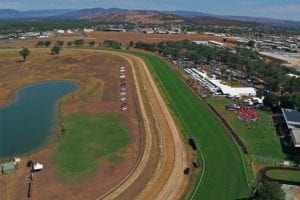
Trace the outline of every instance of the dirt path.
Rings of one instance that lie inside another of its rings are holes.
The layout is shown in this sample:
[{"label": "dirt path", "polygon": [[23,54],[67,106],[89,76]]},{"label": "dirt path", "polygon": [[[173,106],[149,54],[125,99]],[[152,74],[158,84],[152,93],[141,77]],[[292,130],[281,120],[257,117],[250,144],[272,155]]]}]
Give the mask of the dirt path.
[{"label": "dirt path", "polygon": [[[108,195],[102,197],[106,199],[127,199],[129,198],[128,194],[131,194],[130,198],[141,199],[180,199],[185,192],[186,192],[190,177],[183,176],[183,169],[188,166],[188,161],[186,149],[174,120],[155,83],[144,61],[137,57],[128,54],[114,53],[126,59],[132,67],[135,82],[137,89],[137,94],[139,101],[145,126],[145,147],[143,156],[136,170],[122,183],[111,191]],[[147,181],[139,178],[145,176],[142,174],[149,174],[151,170],[147,164],[151,155],[156,154],[159,158],[151,177]],[[152,121],[149,121],[149,113],[146,112],[142,91],[146,91],[145,94],[149,102],[154,121],[153,122],[158,133],[153,133],[149,125]],[[155,148],[152,144],[155,134],[158,140],[159,148]]]}]

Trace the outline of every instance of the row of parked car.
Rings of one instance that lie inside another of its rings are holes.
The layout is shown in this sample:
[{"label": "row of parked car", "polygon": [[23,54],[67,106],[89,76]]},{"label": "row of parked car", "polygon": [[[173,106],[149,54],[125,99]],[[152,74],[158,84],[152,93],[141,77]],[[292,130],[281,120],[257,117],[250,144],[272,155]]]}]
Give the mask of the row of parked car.
[{"label": "row of parked car", "polygon": [[127,93],[126,76],[126,70],[125,66],[122,66],[121,64],[120,69],[120,101],[121,111],[123,111],[123,112],[127,110],[128,109],[127,104]]}]

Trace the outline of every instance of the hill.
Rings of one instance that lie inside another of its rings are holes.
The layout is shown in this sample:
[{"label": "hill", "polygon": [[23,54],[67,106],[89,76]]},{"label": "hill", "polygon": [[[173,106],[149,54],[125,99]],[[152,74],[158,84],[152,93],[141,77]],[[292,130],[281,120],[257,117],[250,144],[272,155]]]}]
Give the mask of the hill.
[{"label": "hill", "polygon": [[65,9],[43,10],[20,11],[16,10],[8,9],[0,9],[0,19],[30,19],[35,18],[68,19],[81,19],[94,21],[111,22],[127,22],[145,24],[151,24],[174,23],[182,22],[184,21],[182,17],[175,15],[162,13],[158,11],[144,10],[131,10],[115,8],[111,8],[107,9],[103,8],[89,8],[91,9],[71,10]]},{"label": "hill", "polygon": [[251,26],[256,25],[256,23],[254,22],[250,22],[248,21],[244,22],[237,20],[226,19],[222,19],[212,16],[198,16],[190,19],[188,20],[196,24],[207,25],[211,25],[228,26],[240,26],[238,27]]},{"label": "hill", "polygon": [[102,8],[98,7],[99,8],[94,8],[86,9],[76,10],[69,12],[63,13],[52,17],[61,18],[78,19],[85,18],[89,16],[94,16],[100,14],[104,14],[121,13],[127,11],[126,9],[111,8],[107,9]]},{"label": "hill", "polygon": [[187,20],[191,20],[194,22],[200,22],[204,24],[209,24],[226,25],[242,25],[246,22],[251,22],[268,25],[277,26],[300,28],[300,21],[285,20],[259,17],[238,16],[222,15],[216,15],[193,11],[166,11],[144,10],[134,10],[114,8],[108,8],[108,9],[97,7],[99,8],[93,8],[77,10],[65,9],[32,10],[30,11],[21,11],[9,9],[0,9],[0,19],[14,19],[42,18],[85,19],[94,21],[113,22],[127,22],[145,24],[151,24],[174,23],[183,22]]},{"label": "hill", "polygon": [[223,19],[236,20],[244,22],[255,22],[257,23],[269,25],[276,26],[291,27],[300,28],[300,21],[287,20],[277,19],[268,18],[260,17],[256,17],[238,16],[217,16]]},{"label": "hill", "polygon": [[54,16],[59,15],[70,12],[74,11],[75,10],[67,9],[53,9],[39,10],[21,11],[10,9],[0,9],[0,19],[8,19],[27,18],[42,18]]},{"label": "hill", "polygon": [[132,10],[113,8],[108,9],[100,8],[94,8],[90,9],[85,9],[67,13],[60,15],[54,16],[60,18],[65,18],[84,19],[96,21],[113,22],[127,22],[145,24],[153,24],[172,23],[176,23],[185,21],[180,17],[175,15],[169,14],[165,14],[158,11],[144,10]]},{"label": "hill", "polygon": [[224,15],[216,15],[205,13],[193,11],[182,11],[178,10],[180,11],[163,11],[163,13],[166,13],[175,15],[191,19],[191,18],[200,17],[214,17],[223,20],[231,20],[245,22],[254,22],[256,23],[269,25],[276,26],[291,27],[300,28],[300,21],[277,19],[261,17],[238,16]]}]

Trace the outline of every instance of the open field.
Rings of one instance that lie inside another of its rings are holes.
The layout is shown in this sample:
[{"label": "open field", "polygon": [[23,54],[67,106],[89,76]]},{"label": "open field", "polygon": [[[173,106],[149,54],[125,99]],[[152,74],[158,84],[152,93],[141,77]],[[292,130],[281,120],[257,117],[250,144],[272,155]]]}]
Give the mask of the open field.
[{"label": "open field", "polygon": [[222,38],[210,35],[198,34],[193,35],[181,34],[145,34],[141,33],[125,32],[90,32],[92,33],[88,33],[88,35],[90,39],[94,39],[101,42],[107,39],[117,40],[122,43],[125,44],[129,44],[130,41],[136,41],[134,42],[140,41],[150,43],[158,43],[162,41],[178,41],[182,40],[187,39],[191,41],[198,40],[213,40],[217,41],[222,42]]},{"label": "open field", "polygon": [[169,106],[173,112],[182,128],[186,138],[193,136],[198,144],[200,149],[198,153],[203,159],[202,165],[203,169],[202,173],[196,184],[192,198],[193,199],[236,199],[246,197],[248,196],[248,189],[244,171],[242,158],[237,147],[233,142],[223,127],[217,119],[193,93],[190,88],[184,84],[165,62],[158,58],[147,54],[136,53],[135,55],[137,55],[145,59],[167,99]]},{"label": "open field", "polygon": [[[116,40],[120,42],[124,45],[128,45],[130,41],[141,41],[149,43],[158,43],[162,41],[178,41],[182,40],[187,39],[191,41],[200,40],[214,40],[219,42],[223,42],[222,38],[210,35],[204,35],[198,34],[194,35],[180,34],[168,35],[170,34],[148,34],[128,32],[104,32],[96,31],[90,33],[86,36],[80,33],[67,35],[68,34],[58,34],[48,39],[52,41],[51,47],[58,40],[64,41],[66,47],[68,41],[73,41],[77,39],[85,39],[86,46],[89,41],[93,40],[96,42],[96,46],[98,46],[97,44],[101,43],[105,40],[109,39],[112,40]],[[0,42],[0,48],[13,48],[30,47],[34,47],[38,41],[45,39],[28,39],[26,40],[18,40],[11,42]]]},{"label": "open field", "polygon": [[121,151],[126,153],[130,139],[130,133],[129,129],[125,123],[123,116],[117,113],[112,113],[93,115],[82,113],[77,113],[65,117],[63,121],[64,128],[67,130],[64,137],[59,142],[59,146],[53,157],[55,165],[56,176],[61,180],[68,182],[76,182],[100,168],[101,168],[101,161],[99,167],[99,158],[104,159],[118,163],[123,158],[117,154]]},{"label": "open field", "polygon": [[[115,125],[106,130],[96,125],[94,131],[101,129],[102,133],[119,127],[117,134],[121,132],[127,135],[111,140],[108,144],[117,146],[100,146],[106,148],[107,152],[99,154],[100,142],[95,145],[88,143],[82,146],[87,152],[74,148],[79,155],[68,156],[64,144],[68,146],[79,146],[79,143],[64,142],[64,138],[79,136],[79,130],[72,130],[71,124],[67,135],[58,142],[50,142],[36,152],[23,157],[20,167],[15,174],[0,177],[0,192],[4,199],[25,199],[27,193],[28,183],[25,178],[29,173],[29,169],[25,167],[28,160],[34,160],[43,163],[45,167],[42,172],[36,174],[34,179],[33,194],[33,199],[76,199],[95,199],[109,190],[127,176],[134,167],[140,154],[141,141],[140,128],[134,95],[134,87],[130,68],[128,68],[127,84],[128,88],[127,95],[127,104],[131,109],[124,113],[120,113],[119,90],[119,64],[127,64],[126,60],[118,56],[106,53],[84,52],[64,49],[59,56],[49,56],[49,49],[31,49],[31,54],[26,62],[21,62],[18,50],[0,50],[0,105],[6,104],[14,99],[14,93],[19,87],[46,80],[66,80],[78,83],[80,87],[77,91],[65,97],[60,102],[59,111],[61,118],[71,121],[81,119],[71,117],[79,113],[85,113],[100,123],[102,119],[96,117],[102,113],[114,113],[119,117],[110,119],[119,121],[111,124]],[[71,161],[73,169],[84,172],[74,177],[70,166],[64,166],[72,158],[81,160]],[[82,136],[81,140],[88,139],[99,141],[99,137],[90,138]],[[87,126],[92,122],[80,122]],[[72,178],[66,180],[66,176],[71,174]],[[83,167],[83,162],[91,164]],[[56,169],[63,166],[67,167],[60,170]],[[88,144],[94,148],[87,149]],[[55,174],[62,177],[59,180]],[[67,156],[68,160],[61,160]],[[94,132],[90,132],[86,136],[90,135]],[[111,139],[108,135],[105,139]],[[69,169],[69,173],[64,172]]]},{"label": "open field", "polygon": [[257,110],[259,118],[257,122],[252,122],[248,125],[244,122],[238,119],[235,115],[233,111],[226,110],[226,105],[235,103],[233,100],[224,98],[211,98],[207,100],[211,105],[215,107],[220,114],[224,117],[229,124],[236,132],[239,135],[246,146],[249,153],[253,155],[282,160],[287,159],[287,155],[284,154],[281,148],[280,140],[276,133],[275,126],[271,114],[265,111]]},{"label": "open field", "polygon": [[272,169],[273,170],[268,170],[266,173],[267,176],[271,178],[280,180],[289,181],[299,182],[300,184],[300,171],[288,170]]},{"label": "open field", "polygon": [[[96,199],[100,198],[115,199],[179,199],[186,193],[192,176],[183,176],[183,169],[191,164],[191,156],[187,155],[185,147],[175,123],[152,78],[144,62],[136,57],[131,55],[108,51],[89,50],[85,49],[64,49],[60,56],[50,56],[47,49],[32,49],[31,55],[25,63],[18,61],[18,51],[14,50],[6,51],[1,51],[4,65],[2,70],[5,83],[3,88],[7,95],[2,96],[3,104],[13,99],[13,91],[21,85],[42,80],[71,80],[80,84],[79,90],[61,101],[61,114],[66,119],[78,113],[88,113],[94,117],[101,113],[114,112],[119,112],[118,89],[118,82],[111,81],[118,79],[118,66],[122,63],[129,67],[128,77],[129,93],[128,98],[129,110],[124,114],[131,133],[132,142],[129,146],[128,150],[119,152],[114,156],[97,161],[100,167],[95,171],[87,174],[85,179],[77,178],[64,181],[58,180],[55,174],[55,153],[60,151],[60,142],[51,144],[39,151],[24,158],[16,174],[0,177],[0,184],[6,186],[0,188],[1,194],[5,194],[6,199],[21,199],[26,195],[27,183],[24,178],[29,173],[25,166],[28,159],[36,160],[46,165],[43,171],[35,175],[33,194],[33,199],[71,199]],[[139,109],[141,113],[143,125],[139,124],[135,116]],[[93,77],[97,77],[102,85],[93,84]],[[136,85],[136,94],[132,96],[133,90],[132,85]],[[134,162],[137,158],[137,151],[141,152],[141,158]],[[8,70],[13,67],[18,72],[15,74]],[[138,134],[138,126],[141,126],[142,135]],[[135,101],[140,105],[135,109]],[[62,144],[67,136],[61,140]],[[43,63],[42,68],[38,63]],[[122,158],[120,162],[118,155]],[[23,78],[20,74],[25,74]],[[90,162],[92,167],[94,162]],[[143,147],[140,151],[139,146]]]}]

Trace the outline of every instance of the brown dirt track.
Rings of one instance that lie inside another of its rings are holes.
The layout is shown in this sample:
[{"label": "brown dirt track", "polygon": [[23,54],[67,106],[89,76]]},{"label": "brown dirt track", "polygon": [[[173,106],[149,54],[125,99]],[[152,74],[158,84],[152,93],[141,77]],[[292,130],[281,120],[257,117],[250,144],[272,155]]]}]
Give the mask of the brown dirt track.
[{"label": "brown dirt track", "polygon": [[[109,163],[104,161],[101,163],[102,167],[99,171],[96,176],[90,178],[84,183],[71,186],[66,186],[59,184],[51,188],[52,184],[57,184],[53,178],[53,174],[44,171],[37,175],[36,188],[33,195],[39,198],[35,199],[94,199],[98,198],[111,199],[180,199],[187,190],[192,177],[183,176],[183,171],[185,167],[189,166],[190,161],[187,156],[186,148],[176,125],[155,83],[144,62],[139,58],[126,54],[109,52],[109,54],[91,51],[80,50],[75,54],[89,53],[96,57],[100,55],[108,55],[115,54],[118,61],[125,62],[131,67],[132,79],[130,85],[135,85],[135,95],[131,95],[139,102],[139,109],[143,123],[142,127],[144,144],[142,149],[143,153],[137,166],[134,165],[136,159],[139,138],[137,128],[135,130],[135,143],[130,155],[125,155],[125,161],[118,166],[114,166]],[[75,94],[63,100],[65,105],[64,113],[76,112],[79,108],[92,113],[108,111],[115,108],[115,105],[119,102],[111,99],[102,104],[97,102],[92,96],[88,105],[80,101],[81,94]],[[49,165],[51,170],[51,164],[47,159],[55,149],[57,145],[53,144],[48,147],[28,158],[33,158]],[[19,179],[7,181],[7,187],[21,188],[27,187],[24,184],[24,177],[27,172],[19,169],[18,174]],[[132,126],[137,127],[138,123],[134,117],[129,122]],[[37,193],[39,190],[50,194],[42,197]],[[50,195],[53,189],[60,190],[57,194]],[[2,104],[9,99],[2,97]],[[20,193],[24,196],[24,190],[20,190],[16,193]],[[13,194],[9,192],[11,199],[21,199],[19,198],[13,198]],[[18,88],[8,84],[6,87],[11,88]],[[129,108],[134,107],[133,103]],[[0,191],[2,195],[3,188]],[[99,107],[95,110],[95,106]],[[4,180],[0,179],[0,183]],[[132,104],[134,99],[131,100]]]},{"label": "brown dirt track", "polygon": [[[183,172],[184,168],[188,166],[189,162],[185,146],[173,119],[146,65],[142,59],[130,55],[122,54],[122,56],[126,57],[133,68],[133,73],[139,75],[134,78],[138,87],[137,96],[146,91],[146,100],[145,95],[141,106],[146,108],[147,113],[151,113],[153,122],[151,122],[142,108],[142,114],[144,118],[145,126],[146,144],[144,154],[137,170],[122,184],[114,191],[105,196],[105,199],[180,199],[187,190],[192,177],[184,177]],[[153,163],[148,154],[153,154],[153,151],[158,151],[159,159],[154,171],[148,167]],[[151,145],[151,142],[156,140],[158,138],[158,146]],[[153,173],[150,179],[146,179],[145,174],[148,175]],[[151,131],[151,124],[155,126],[155,132]],[[146,105],[147,106],[143,106],[144,102]],[[140,185],[146,185],[143,187]]]}]

